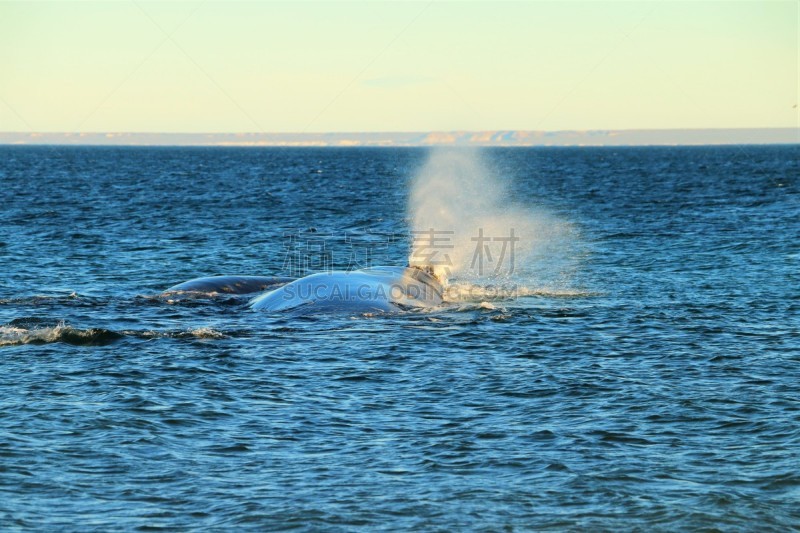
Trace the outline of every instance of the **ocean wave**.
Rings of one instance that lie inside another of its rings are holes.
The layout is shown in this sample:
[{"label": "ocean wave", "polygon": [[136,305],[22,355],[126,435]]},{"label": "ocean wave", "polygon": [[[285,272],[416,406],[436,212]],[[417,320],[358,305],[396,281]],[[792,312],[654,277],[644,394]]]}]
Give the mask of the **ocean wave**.
[{"label": "ocean wave", "polygon": [[60,342],[80,346],[96,346],[109,344],[123,337],[122,334],[103,328],[96,328],[80,329],[69,326],[62,322],[56,325],[48,327],[35,327],[30,329],[13,325],[0,326],[0,346],[9,346],[29,344],[46,344]]},{"label": "ocean wave", "polygon": [[66,305],[78,307],[93,307],[103,305],[108,301],[104,298],[92,297],[78,294],[76,291],[69,294],[51,295],[35,295],[7,298],[0,298],[0,305],[27,306],[37,306]]},{"label": "ocean wave", "polygon": [[167,338],[168,339],[219,339],[230,338],[229,334],[210,327],[191,328],[184,330],[163,331],[147,330],[142,331],[132,330],[115,331],[103,328],[87,328],[83,329],[70,326],[62,321],[52,325],[46,325],[35,319],[15,320],[5,325],[0,325],[0,347],[33,344],[40,344],[63,343],[78,346],[100,346],[107,345],[126,337],[138,338],[146,340]]},{"label": "ocean wave", "polygon": [[184,330],[162,331],[149,330],[147,331],[124,331],[123,333],[127,336],[135,337],[145,339],[160,339],[164,338],[171,339],[219,339],[230,338],[229,334],[214,329],[210,327],[200,327],[198,328],[192,328]]}]

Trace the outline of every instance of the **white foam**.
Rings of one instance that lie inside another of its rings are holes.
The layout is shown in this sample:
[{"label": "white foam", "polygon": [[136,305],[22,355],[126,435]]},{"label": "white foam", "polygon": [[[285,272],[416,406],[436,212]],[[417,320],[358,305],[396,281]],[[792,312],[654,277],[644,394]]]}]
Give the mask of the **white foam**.
[{"label": "white foam", "polygon": [[58,341],[67,327],[63,321],[54,326],[31,329],[5,325],[0,327],[0,346],[9,346],[36,343],[44,344]]},{"label": "white foam", "polygon": [[217,331],[210,327],[199,327],[201,328],[192,329],[188,331],[190,335],[197,338],[212,339],[220,339],[228,337],[224,333]]}]

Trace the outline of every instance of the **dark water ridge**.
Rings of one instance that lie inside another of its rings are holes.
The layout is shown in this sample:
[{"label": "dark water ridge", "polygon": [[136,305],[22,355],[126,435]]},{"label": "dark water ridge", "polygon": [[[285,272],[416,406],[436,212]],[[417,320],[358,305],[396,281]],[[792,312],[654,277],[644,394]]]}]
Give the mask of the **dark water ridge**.
[{"label": "dark water ridge", "polygon": [[423,169],[429,153],[420,149],[268,149],[0,147],[0,530],[286,529],[311,530],[675,530],[790,531],[800,527],[800,148],[794,145],[679,148],[493,149],[479,152],[489,171],[508,183],[516,201],[566,229],[541,236],[540,253],[518,268],[512,297],[492,298],[492,283],[454,283],[448,306],[427,312],[303,316],[258,313],[247,308],[248,298],[226,295],[182,299],[159,296],[165,288],[198,276],[223,274],[286,275],[294,236],[327,250],[325,266],[344,269],[366,259],[377,265],[405,265],[409,253],[407,203],[412,178]]}]

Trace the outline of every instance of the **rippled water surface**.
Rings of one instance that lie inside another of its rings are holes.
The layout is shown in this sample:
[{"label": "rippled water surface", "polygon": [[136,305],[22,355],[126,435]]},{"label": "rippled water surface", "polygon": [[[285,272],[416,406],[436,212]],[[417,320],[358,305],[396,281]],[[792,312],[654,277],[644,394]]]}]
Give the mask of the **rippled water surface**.
[{"label": "rippled water surface", "polygon": [[486,301],[478,297],[431,311],[393,314],[272,315],[251,311],[242,297],[158,298],[163,289],[196,276],[219,274],[285,274],[292,236],[322,236],[332,268],[351,267],[354,253],[368,249],[374,264],[405,265],[409,250],[407,204],[411,180],[425,164],[427,152],[420,149],[268,149],[0,147],[0,529],[145,529],[149,528],[503,530],[647,529],[798,530],[800,516],[800,147],[492,149],[478,156],[526,209],[546,215],[564,230],[521,270],[527,275],[516,298]]}]

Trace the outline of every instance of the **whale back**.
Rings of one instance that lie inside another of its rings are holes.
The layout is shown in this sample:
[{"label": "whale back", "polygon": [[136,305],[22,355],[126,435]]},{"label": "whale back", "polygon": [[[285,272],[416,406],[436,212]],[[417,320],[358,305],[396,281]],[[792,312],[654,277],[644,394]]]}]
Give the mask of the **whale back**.
[{"label": "whale back", "polygon": [[273,289],[292,281],[294,278],[258,276],[213,276],[198,278],[178,284],[167,289],[163,294],[194,294],[203,295],[226,294],[238,295],[255,293]]},{"label": "whale back", "polygon": [[442,304],[442,287],[432,276],[416,268],[392,267],[375,267],[354,271],[336,271],[314,274],[294,281],[254,298],[250,303],[251,308],[264,311],[278,312],[296,309],[303,312],[333,312],[337,311],[360,312],[389,312],[412,308],[434,307]]}]

